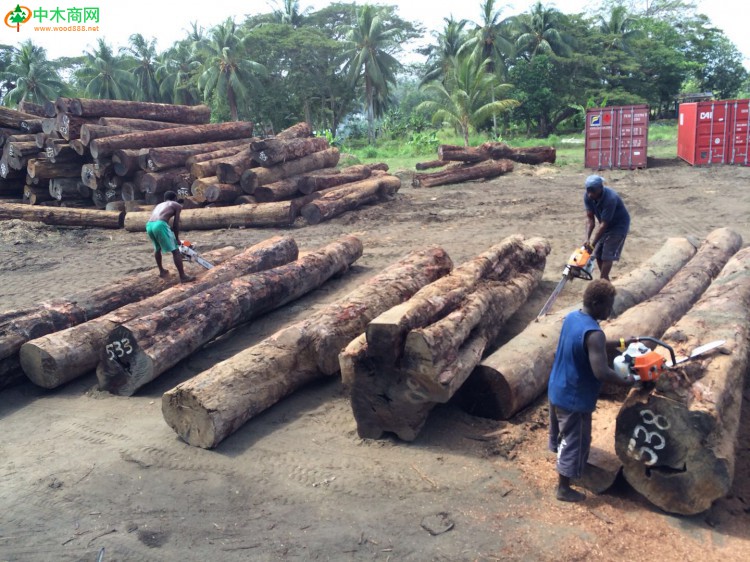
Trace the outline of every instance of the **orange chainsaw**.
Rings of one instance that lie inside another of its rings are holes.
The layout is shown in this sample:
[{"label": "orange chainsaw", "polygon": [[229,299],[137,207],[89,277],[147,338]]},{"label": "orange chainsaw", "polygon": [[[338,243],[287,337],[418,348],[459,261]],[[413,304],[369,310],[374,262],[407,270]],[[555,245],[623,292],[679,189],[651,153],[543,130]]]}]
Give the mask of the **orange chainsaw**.
[{"label": "orange chainsaw", "polygon": [[563,271],[561,279],[539,313],[537,319],[545,316],[556,300],[568,280],[574,278],[578,278],[591,281],[593,272],[594,264],[591,254],[593,250],[589,244],[585,244],[572,253]]},{"label": "orange chainsaw", "polygon": [[[726,340],[718,340],[696,347],[689,356],[676,359],[673,348],[662,341],[651,337],[637,337],[630,343],[623,353],[614,359],[613,368],[622,379],[631,374],[637,382],[651,382],[656,380],[665,372],[687,361],[691,360],[723,345]],[[643,344],[643,341],[651,342],[668,350],[671,359],[671,363],[662,355]]]}]

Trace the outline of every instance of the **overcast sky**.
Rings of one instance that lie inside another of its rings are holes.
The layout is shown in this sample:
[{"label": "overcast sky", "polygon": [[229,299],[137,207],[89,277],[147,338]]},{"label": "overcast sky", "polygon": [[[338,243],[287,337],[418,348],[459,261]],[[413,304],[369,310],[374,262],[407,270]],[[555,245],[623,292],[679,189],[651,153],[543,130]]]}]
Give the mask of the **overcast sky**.
[{"label": "overcast sky", "polygon": [[[66,17],[68,8],[99,7],[99,21],[89,20],[86,25],[98,25],[98,31],[63,31],[53,32],[34,30],[34,26],[42,25],[36,17],[21,26],[19,31],[6,25],[1,26],[0,43],[13,44],[28,38],[47,49],[49,58],[79,55],[101,37],[116,48],[127,44],[128,37],[134,33],[141,33],[147,38],[157,38],[157,50],[163,50],[186,35],[191,22],[198,22],[201,27],[208,28],[223,21],[228,17],[235,17],[239,23],[248,13],[267,13],[274,9],[275,4],[267,0],[212,0],[205,2],[192,1],[175,3],[157,0],[69,0],[39,1],[21,3],[34,10],[39,8],[47,10],[50,17],[54,9],[59,8]],[[453,15],[457,19],[479,20],[481,0],[371,0],[371,3],[397,5],[402,19],[423,23],[429,30],[443,29],[443,18]],[[724,0],[698,0],[698,10],[707,15],[716,27],[722,29],[744,55],[746,67],[750,69],[750,35],[746,18],[738,12],[740,2]],[[590,0],[559,0],[545,3],[567,13],[585,12],[587,7],[600,5]],[[535,0],[514,0],[506,3],[497,0],[496,7],[503,6],[502,16],[506,17],[527,11]],[[324,0],[300,0],[300,8],[311,7],[317,10],[331,2]],[[10,11],[17,4],[16,0],[11,0],[2,5]],[[57,25],[47,20],[44,24]]]}]

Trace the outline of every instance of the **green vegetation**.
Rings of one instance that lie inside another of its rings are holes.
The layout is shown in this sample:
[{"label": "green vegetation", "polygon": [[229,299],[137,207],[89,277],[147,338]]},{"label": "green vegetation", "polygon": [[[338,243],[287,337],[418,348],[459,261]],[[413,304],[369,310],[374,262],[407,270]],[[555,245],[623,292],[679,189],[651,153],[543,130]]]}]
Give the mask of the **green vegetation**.
[{"label": "green vegetation", "polygon": [[573,137],[582,130],[585,108],[648,103],[654,121],[674,115],[675,95],[684,92],[711,92],[720,100],[749,94],[750,83],[738,49],[688,0],[653,0],[647,3],[619,0],[605,0],[594,13],[566,13],[539,1],[525,13],[511,14],[495,0],[475,0],[477,21],[447,19],[429,45],[417,51],[423,61],[407,64],[410,41],[425,37],[425,30],[397,15],[395,6],[334,2],[317,11],[301,7],[299,0],[282,0],[273,11],[243,18],[232,17],[208,30],[194,23],[184,38],[159,53],[155,39],[133,33],[126,46],[112,46],[103,38],[81,56],[50,60],[45,50],[28,41],[15,46],[0,45],[0,97],[7,106],[26,100],[41,103],[61,95],[211,105],[213,120],[241,119],[256,122],[261,133],[274,132],[305,120],[317,131],[331,131],[331,140],[344,148],[409,159],[434,150],[448,129],[458,145],[499,138],[514,142],[535,136],[537,145]]}]

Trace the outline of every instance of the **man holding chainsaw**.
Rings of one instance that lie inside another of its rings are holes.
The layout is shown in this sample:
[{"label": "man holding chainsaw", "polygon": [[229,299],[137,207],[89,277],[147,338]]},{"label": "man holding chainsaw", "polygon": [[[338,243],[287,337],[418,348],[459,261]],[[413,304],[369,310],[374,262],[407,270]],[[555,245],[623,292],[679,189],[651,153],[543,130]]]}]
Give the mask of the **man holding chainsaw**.
[{"label": "man holding chainsaw", "polygon": [[[181,256],[178,248],[179,240],[179,223],[182,207],[177,201],[177,194],[173,191],[167,191],[164,195],[164,201],[155,207],[146,226],[146,231],[154,247],[154,255],[161,277],[166,278],[170,273],[163,267],[161,254],[171,253],[182,283],[191,281],[195,278],[185,274]],[[172,229],[170,227],[168,221],[174,216]]]},{"label": "man holding chainsaw", "polygon": [[636,382],[631,374],[622,379],[608,364],[607,346],[616,347],[619,343],[606,341],[605,335],[598,322],[607,318],[611,313],[615,296],[615,288],[608,280],[599,279],[590,283],[584,292],[582,309],[568,314],[564,320],[548,385],[548,395],[550,406],[549,449],[557,453],[557,471],[559,475],[556,497],[561,501],[576,502],[584,500],[586,495],[571,488],[570,481],[581,477],[588,458],[591,442],[592,414],[595,409],[602,383],[611,381],[617,384],[630,386]]},{"label": "man holding chainsaw", "polygon": [[[613,190],[605,186],[603,178],[597,175],[590,175],[585,182],[584,204],[587,215],[586,245],[587,250],[592,251],[602,279],[609,280],[609,275],[614,261],[619,260],[624,243],[629,231],[630,221],[630,216],[620,196]],[[595,225],[595,219],[599,221],[599,228],[593,236]]]}]

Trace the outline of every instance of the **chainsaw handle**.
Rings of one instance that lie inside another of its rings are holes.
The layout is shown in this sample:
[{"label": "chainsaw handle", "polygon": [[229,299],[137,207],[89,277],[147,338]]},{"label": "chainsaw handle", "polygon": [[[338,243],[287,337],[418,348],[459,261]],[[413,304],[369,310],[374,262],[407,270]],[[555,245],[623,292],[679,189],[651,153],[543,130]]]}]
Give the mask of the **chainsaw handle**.
[{"label": "chainsaw handle", "polygon": [[672,365],[676,365],[676,359],[674,351],[672,347],[663,341],[653,337],[645,336],[639,336],[629,340],[629,343],[638,342],[643,342],[645,341],[653,343],[659,346],[663,347],[669,351],[670,356],[672,363]]}]

